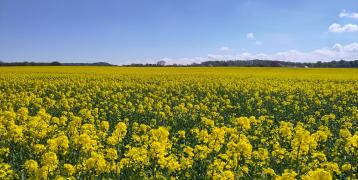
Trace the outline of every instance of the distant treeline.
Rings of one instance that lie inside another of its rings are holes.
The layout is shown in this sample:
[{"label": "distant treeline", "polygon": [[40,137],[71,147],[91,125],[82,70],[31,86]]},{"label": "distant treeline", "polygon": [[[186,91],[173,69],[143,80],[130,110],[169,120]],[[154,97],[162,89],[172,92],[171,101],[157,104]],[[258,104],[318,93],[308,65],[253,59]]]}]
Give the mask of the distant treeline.
[{"label": "distant treeline", "polygon": [[[122,66],[137,67],[161,67],[165,66],[170,67],[197,67],[206,66],[211,67],[226,66],[249,67],[293,67],[326,68],[358,68],[358,60],[350,61],[343,60],[337,61],[326,62],[318,61],[314,63],[289,62],[287,61],[263,60],[232,60],[222,61],[216,60],[218,61],[207,61],[200,63],[195,63],[187,65],[175,64],[169,65],[165,65],[165,61],[159,61],[155,64],[146,63],[148,64],[136,64],[124,65]],[[4,62],[0,61],[0,66],[117,66],[106,62],[84,63],[62,63],[57,61],[51,62],[45,63],[47,62]]]},{"label": "distant treeline", "polygon": [[[207,61],[200,63],[195,63],[188,65],[181,65],[177,64],[169,65],[165,65],[165,66],[178,67],[182,67],[192,66],[196,67],[207,66],[211,67],[224,66],[228,66],[249,67],[297,67],[324,68],[357,68],[358,66],[358,60],[352,61],[345,61],[345,60],[326,62],[318,61],[314,63],[289,62],[285,61],[267,60],[235,60],[221,61],[217,60],[219,61]],[[159,66],[158,62],[157,64],[134,64],[126,65],[124,66],[143,67],[164,66],[163,63],[162,62]]]},{"label": "distant treeline", "polygon": [[102,62],[88,63],[62,63],[57,61],[51,62],[15,62],[4,62],[0,61],[0,66],[116,66],[111,64],[110,64],[106,62]]},{"label": "distant treeline", "polygon": [[209,61],[203,62],[199,64],[191,64],[194,66],[232,66],[253,67],[315,67],[336,68],[345,68],[358,67],[358,60],[352,61],[348,61],[342,60],[338,61],[324,62],[319,61],[314,63],[310,63],[290,62],[285,61],[263,60],[246,60],[248,61],[240,60],[231,60],[229,61]]}]

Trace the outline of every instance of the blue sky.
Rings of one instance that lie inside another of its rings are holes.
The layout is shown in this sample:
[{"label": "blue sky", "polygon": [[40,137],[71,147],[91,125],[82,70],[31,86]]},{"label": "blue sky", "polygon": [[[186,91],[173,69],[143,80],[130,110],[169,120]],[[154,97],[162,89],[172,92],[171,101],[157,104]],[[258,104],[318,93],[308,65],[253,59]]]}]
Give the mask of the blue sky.
[{"label": "blue sky", "polygon": [[203,0],[76,0],[0,0],[0,61],[41,61],[84,62],[105,61],[116,64],[125,64],[135,62],[154,62],[163,59],[171,63],[188,63],[216,59],[275,59],[293,61],[303,61],[330,60],[343,58],[349,60],[358,59],[358,0]]}]

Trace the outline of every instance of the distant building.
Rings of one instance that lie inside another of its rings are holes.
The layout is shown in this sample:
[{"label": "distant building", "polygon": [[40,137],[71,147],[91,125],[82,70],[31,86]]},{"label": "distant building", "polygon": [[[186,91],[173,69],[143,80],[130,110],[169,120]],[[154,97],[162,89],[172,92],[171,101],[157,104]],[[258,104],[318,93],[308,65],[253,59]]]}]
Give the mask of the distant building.
[{"label": "distant building", "polygon": [[165,64],[166,62],[162,60],[160,61],[158,61],[157,64],[159,66],[165,66]]}]

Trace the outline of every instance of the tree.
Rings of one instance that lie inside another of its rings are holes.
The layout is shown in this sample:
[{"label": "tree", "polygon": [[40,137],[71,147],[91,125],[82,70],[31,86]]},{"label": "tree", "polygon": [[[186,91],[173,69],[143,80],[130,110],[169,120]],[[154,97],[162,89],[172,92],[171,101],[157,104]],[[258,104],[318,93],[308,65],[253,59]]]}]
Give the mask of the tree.
[{"label": "tree", "polygon": [[165,64],[166,62],[162,60],[157,62],[157,66],[165,66]]}]

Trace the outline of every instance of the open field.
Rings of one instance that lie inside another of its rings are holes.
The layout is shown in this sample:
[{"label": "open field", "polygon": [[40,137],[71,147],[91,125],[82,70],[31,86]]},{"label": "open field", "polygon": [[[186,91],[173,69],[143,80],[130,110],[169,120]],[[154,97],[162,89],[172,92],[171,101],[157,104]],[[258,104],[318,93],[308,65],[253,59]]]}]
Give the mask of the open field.
[{"label": "open field", "polygon": [[317,179],[358,178],[358,69],[309,69],[287,68],[214,68],[204,67],[190,68],[75,67],[0,67],[0,179],[9,178],[21,179],[58,178],[81,179],[85,178],[142,179],[251,179],[255,178],[264,179]]}]

